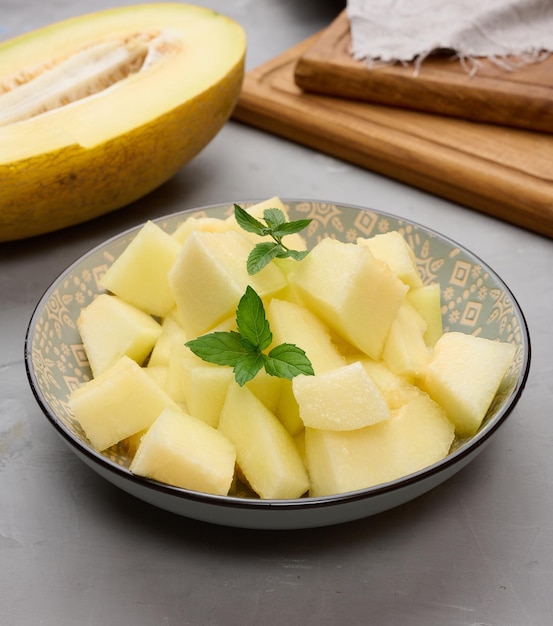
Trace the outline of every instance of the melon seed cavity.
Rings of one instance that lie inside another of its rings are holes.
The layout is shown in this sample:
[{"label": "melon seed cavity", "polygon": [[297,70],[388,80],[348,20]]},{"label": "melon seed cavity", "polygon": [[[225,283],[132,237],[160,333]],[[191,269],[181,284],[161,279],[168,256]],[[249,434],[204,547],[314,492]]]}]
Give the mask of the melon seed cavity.
[{"label": "melon seed cavity", "polygon": [[22,70],[8,81],[0,83],[0,127],[29,119],[99,93],[151,65],[175,49],[178,44],[171,38],[162,34],[149,35],[141,34],[128,38],[124,41],[106,41],[95,44],[78,51],[70,57],[29,70]]}]

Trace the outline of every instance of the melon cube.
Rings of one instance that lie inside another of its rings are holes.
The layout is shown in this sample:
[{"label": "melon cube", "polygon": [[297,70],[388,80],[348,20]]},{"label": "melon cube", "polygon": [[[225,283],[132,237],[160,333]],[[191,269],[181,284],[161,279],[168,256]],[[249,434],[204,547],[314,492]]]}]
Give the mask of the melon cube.
[{"label": "melon cube", "polygon": [[166,391],[175,402],[187,405],[187,410],[190,411],[187,404],[184,382],[186,363],[185,359],[189,356],[190,351],[178,337],[171,342],[169,349],[169,359],[167,367],[167,372]]},{"label": "melon cube", "polygon": [[515,356],[516,345],[505,342],[501,342],[458,332],[449,332],[443,334],[435,345],[433,357],[428,366],[424,382],[425,389],[432,398],[445,409],[460,436],[471,436],[477,432]]},{"label": "melon cube", "polygon": [[408,287],[392,273],[386,264],[375,258],[366,246],[345,243],[332,239],[322,239],[289,275],[289,280],[307,306],[327,324],[356,347],[375,359],[380,357],[390,327],[405,296]]},{"label": "melon cube", "polygon": [[293,435],[293,440],[296,447],[305,466],[306,466],[307,460],[305,453],[305,429],[302,430],[294,436]]},{"label": "melon cube", "polygon": [[267,374],[266,369],[261,369],[254,378],[248,381],[245,385],[264,405],[267,409],[274,414],[279,404],[283,384],[285,379]]},{"label": "melon cube", "polygon": [[145,372],[157,383],[159,387],[165,390],[167,386],[168,372],[168,365],[156,365],[150,366],[144,368]]},{"label": "melon cube", "polygon": [[[282,343],[291,343],[297,345],[305,351],[312,364],[315,373],[319,373],[340,367],[345,364],[345,360],[331,340],[328,328],[315,314],[302,305],[277,298],[273,298],[268,305],[266,311],[267,316],[273,336],[273,345],[278,345]],[[295,435],[303,429],[303,422],[300,416],[298,404],[293,392],[291,380],[282,380],[281,385],[281,391],[278,403],[274,410],[277,416],[291,434]]]},{"label": "melon cube", "polygon": [[179,225],[172,235],[172,237],[182,245],[190,234],[194,231],[221,232],[226,232],[229,228],[229,224],[225,219],[210,217],[190,217]]},{"label": "melon cube", "polygon": [[[263,220],[264,211],[268,209],[279,209],[284,214],[287,221],[289,220],[289,215],[285,205],[277,195],[272,197],[249,206],[250,207],[242,206],[242,208],[258,220]],[[255,237],[256,242],[260,240],[258,235],[244,231],[238,224],[235,219],[233,210],[231,215],[225,220],[228,228],[244,233],[249,237]]]},{"label": "melon cube", "polygon": [[392,409],[398,408],[407,402],[414,394],[418,393],[419,388],[403,377],[391,371],[383,361],[375,361],[365,356],[360,362],[381,391],[389,407]]},{"label": "melon cube", "polygon": [[[167,391],[175,401],[186,404],[188,412],[193,416],[204,421],[212,426],[216,427],[218,423],[220,414],[230,382],[235,378],[232,368],[219,366],[202,360],[193,353],[182,342],[178,341],[173,344],[168,368]],[[274,411],[278,405],[283,379],[268,375],[265,370],[261,370],[254,378],[246,383],[246,387],[258,397],[269,410]]]},{"label": "melon cube", "polygon": [[[220,411],[225,397],[228,385],[233,376],[232,370],[227,367],[223,367],[206,362],[198,357],[185,345],[186,341],[180,333],[175,334],[169,347],[168,372],[166,389],[170,396],[178,403],[185,404],[189,413],[213,426],[217,425]],[[229,318],[217,326],[213,331],[221,331],[236,330],[235,320]]]},{"label": "melon cube", "polygon": [[169,369],[167,388],[169,395],[177,401],[186,403],[187,411],[194,417],[203,421],[213,427],[218,425],[220,413],[224,403],[229,385],[234,376],[231,368],[212,364],[204,361],[191,352],[184,344],[177,342],[172,347]]},{"label": "melon cube", "polygon": [[441,302],[440,285],[436,282],[413,289],[410,289],[407,295],[407,299],[417,310],[421,315],[425,321],[427,326],[424,335],[425,343],[432,348],[443,333],[443,325],[441,307]]},{"label": "melon cube", "polygon": [[389,418],[375,425],[352,431],[334,431],[306,428],[305,435],[305,451],[311,482],[310,496],[316,497],[359,490],[398,479],[423,469],[443,459],[448,453],[454,438],[454,428],[442,409],[425,394],[420,391],[398,409],[394,410]]},{"label": "melon cube", "polygon": [[87,306],[82,309],[77,321],[77,325],[88,359],[93,376],[97,376],[114,364],[121,356],[125,355],[142,364],[151,351],[162,331],[161,325],[149,315],[124,301],[116,296],[105,294],[100,294]]},{"label": "melon cube", "polygon": [[266,314],[273,336],[273,346],[285,343],[290,343],[301,347],[309,358],[316,374],[345,365],[345,360],[331,340],[328,328],[315,314],[308,309],[298,304],[277,298],[273,298],[267,306]]},{"label": "melon cube", "polygon": [[422,279],[416,264],[416,258],[412,249],[401,234],[396,231],[391,231],[386,233],[378,234],[370,238],[358,238],[357,243],[368,247],[374,256],[387,264],[390,268],[403,282],[411,287],[417,287],[422,286]]},{"label": "melon cube", "polygon": [[222,233],[195,231],[189,235],[182,247],[179,255],[169,273],[169,280],[179,312],[179,317],[188,336],[193,338],[209,330],[222,321],[234,314],[239,301],[250,284],[261,298],[275,294],[286,285],[286,279],[277,266],[271,263],[260,272],[252,276],[248,275],[246,262],[253,245],[247,238],[236,232],[230,231]]},{"label": "melon cube", "polygon": [[403,476],[415,472],[443,459],[449,452],[455,436],[454,424],[449,420],[445,411],[424,392],[419,391],[411,396],[406,403],[394,411],[393,418],[389,426],[389,438],[393,441],[394,461],[397,477]]},{"label": "melon cube", "polygon": [[186,334],[180,323],[172,311],[168,316],[163,319],[161,326],[162,331],[157,340],[152,350],[148,363],[148,367],[152,367],[160,365],[168,366],[171,352],[171,347],[174,341],[178,341],[183,344],[187,341]]},{"label": "melon cube", "polygon": [[311,376],[299,375],[292,380],[293,391],[299,406],[300,417],[306,427],[330,430],[355,430],[387,419],[391,413],[382,393],[359,361],[348,365]]},{"label": "melon cube", "polygon": [[382,356],[384,361],[392,371],[400,375],[413,379],[421,376],[424,372],[430,359],[431,353],[423,337],[427,327],[425,320],[410,302],[406,300],[402,304],[392,324],[386,340]]},{"label": "melon cube", "polygon": [[304,429],[304,425],[300,416],[299,407],[293,391],[292,380],[283,380],[281,386],[281,391],[278,404],[275,410],[275,414],[290,434],[294,437]]},{"label": "melon cube", "polygon": [[106,272],[100,281],[103,287],[130,303],[148,313],[162,318],[176,305],[168,282],[168,273],[178,255],[181,246],[178,242],[154,223],[149,221],[141,229],[136,236]]},{"label": "melon cube", "polygon": [[110,368],[95,378],[83,384],[72,393],[69,399],[69,407],[95,449],[101,451],[138,432],[151,426],[163,409],[176,406],[174,402],[158,385],[153,378],[146,373],[146,368],[141,367],[127,356],[123,356]]},{"label": "melon cube", "polygon": [[227,495],[234,476],[236,453],[233,445],[220,431],[181,411],[168,408],[163,411],[143,436],[130,466],[130,472],[181,488],[218,495]]},{"label": "melon cube", "polygon": [[254,394],[246,387],[241,387],[233,382],[229,387],[227,397],[221,413],[218,429],[226,435],[235,445],[237,453],[237,464],[250,487],[263,499],[280,499],[297,498],[303,495],[310,487],[306,469],[292,437],[274,414],[270,412]]},{"label": "melon cube", "polygon": [[349,363],[366,358],[370,358],[366,353],[355,346],[337,333],[332,329],[330,329],[331,333],[331,341],[336,347],[338,351],[344,358],[347,364]]}]

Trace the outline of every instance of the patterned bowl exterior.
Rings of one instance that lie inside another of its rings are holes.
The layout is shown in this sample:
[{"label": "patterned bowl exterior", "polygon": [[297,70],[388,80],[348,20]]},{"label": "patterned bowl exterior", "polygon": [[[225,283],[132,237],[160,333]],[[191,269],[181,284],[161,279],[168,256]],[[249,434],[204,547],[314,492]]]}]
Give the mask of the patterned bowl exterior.
[{"label": "patterned bowl exterior", "polygon": [[[328,237],[355,243],[357,236],[366,237],[394,230],[399,231],[413,248],[424,283],[439,282],[441,288],[443,325],[445,331],[458,331],[517,344],[517,353],[504,385],[495,400],[478,434],[467,441],[456,441],[450,455],[476,444],[499,426],[520,395],[528,373],[530,358],[530,342],[524,316],[510,290],[492,270],[477,257],[456,243],[425,227],[389,214],[353,206],[319,201],[284,200],[292,219],[310,218],[312,222],[304,233],[310,246],[315,245],[321,238]],[[87,253],[67,269],[49,288],[39,303],[29,326],[26,349],[27,370],[32,389],[43,411],[69,443],[110,466],[115,466],[128,473],[129,460],[124,450],[116,446],[99,455],[91,449],[84,434],[72,415],[68,405],[68,398],[73,390],[92,377],[76,323],[80,310],[102,291],[98,281],[141,228],[138,226],[111,239]],[[233,202],[175,214],[156,220],[157,224],[171,234],[188,217],[226,217],[233,212]],[[246,208],[252,202],[242,202]]]}]

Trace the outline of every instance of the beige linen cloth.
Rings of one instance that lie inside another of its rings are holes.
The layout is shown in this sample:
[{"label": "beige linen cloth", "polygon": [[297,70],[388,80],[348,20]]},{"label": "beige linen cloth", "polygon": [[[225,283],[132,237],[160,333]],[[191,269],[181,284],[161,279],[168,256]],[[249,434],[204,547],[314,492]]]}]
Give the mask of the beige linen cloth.
[{"label": "beige linen cloth", "polygon": [[475,62],[483,57],[507,64],[506,57],[510,57],[508,63],[522,64],[543,59],[553,48],[553,0],[348,0],[347,8],[351,29],[353,56],[370,64],[376,62],[415,62],[420,64],[427,55],[439,50],[451,50],[462,60]]}]

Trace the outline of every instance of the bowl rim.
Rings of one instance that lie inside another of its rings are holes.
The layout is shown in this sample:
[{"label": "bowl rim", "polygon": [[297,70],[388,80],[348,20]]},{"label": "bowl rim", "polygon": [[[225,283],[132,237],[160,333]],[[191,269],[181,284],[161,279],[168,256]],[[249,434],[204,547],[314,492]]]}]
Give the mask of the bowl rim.
[{"label": "bowl rim", "polygon": [[[206,505],[257,511],[276,510],[300,510],[333,507],[388,495],[445,472],[465,459],[486,444],[513,411],[525,387],[529,375],[532,351],[530,335],[526,318],[513,292],[498,274],[476,254],[450,237],[418,222],[386,211],[349,203],[317,199],[280,197],[285,204],[291,202],[330,203],[349,210],[374,212],[380,217],[388,217],[422,230],[460,249],[484,267],[509,297],[520,324],[521,342],[523,357],[518,378],[505,406],[478,432],[443,459],[418,471],[391,481],[358,490],[324,496],[289,499],[263,499],[205,493],[170,485],[136,475],[99,452],[86,445],[59,420],[40,390],[32,361],[32,338],[44,304],[58,285],[82,262],[106,246],[139,231],[145,221],[126,229],[94,246],[69,264],[47,287],[35,306],[26,330],[24,345],[24,360],[27,379],[35,399],[45,416],[66,443],[75,448],[89,460],[117,476],[143,488],[165,495]],[[249,205],[262,200],[256,199],[209,204],[181,210],[149,220],[157,224],[179,216],[231,206],[235,202],[240,205]]]}]

